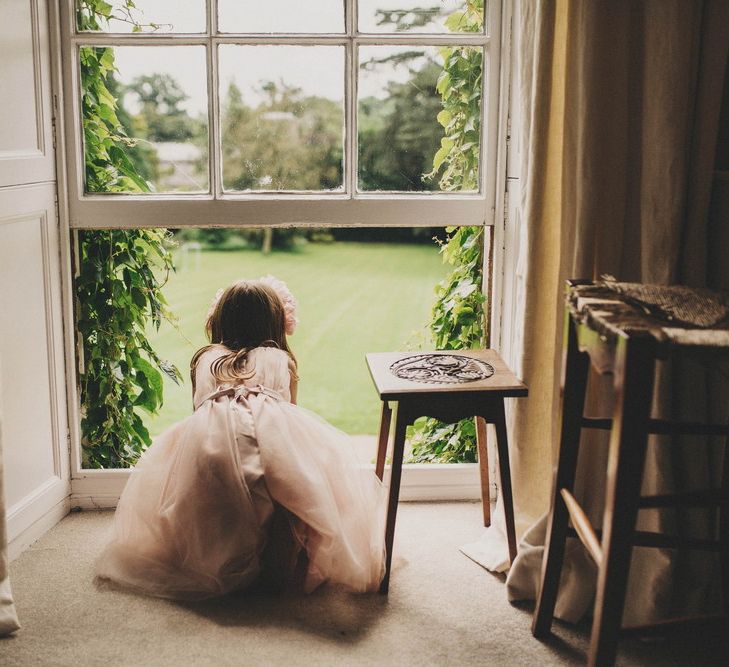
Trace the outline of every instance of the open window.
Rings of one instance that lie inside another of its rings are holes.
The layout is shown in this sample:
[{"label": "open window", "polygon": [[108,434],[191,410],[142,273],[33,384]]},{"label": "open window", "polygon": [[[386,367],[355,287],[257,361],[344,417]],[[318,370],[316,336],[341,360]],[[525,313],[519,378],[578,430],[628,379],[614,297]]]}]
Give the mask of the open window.
[{"label": "open window", "polygon": [[[496,213],[501,3],[463,0],[423,3],[416,0],[319,0],[315,3],[283,1],[273,5],[229,0],[193,0],[183,3],[137,0],[132,12],[122,0],[110,0],[112,20],[98,21],[87,9],[99,3],[78,3],[62,2],[61,29],[69,225],[70,230],[168,228],[376,227],[440,228],[453,225],[493,227]],[[95,159],[104,147],[105,127],[91,125],[85,112],[90,100],[101,114],[113,113],[128,138],[130,169],[110,171]],[[460,123],[457,149],[470,160],[469,178],[449,176],[447,155],[454,145],[452,129]],[[86,77],[90,67],[108,79],[119,106],[89,95]],[[83,478],[76,432],[74,475]],[[453,89],[452,106],[444,105],[442,90]]]}]

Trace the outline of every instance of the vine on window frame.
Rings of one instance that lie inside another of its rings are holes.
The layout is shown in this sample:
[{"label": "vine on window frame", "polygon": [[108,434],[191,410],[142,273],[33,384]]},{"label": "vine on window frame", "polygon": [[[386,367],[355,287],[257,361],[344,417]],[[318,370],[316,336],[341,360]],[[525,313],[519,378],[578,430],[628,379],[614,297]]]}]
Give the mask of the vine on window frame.
[{"label": "vine on window frame", "polygon": [[[438,178],[440,190],[478,190],[481,114],[480,103],[483,77],[481,52],[467,45],[441,48],[444,66],[436,85],[444,107],[437,117],[445,132],[440,147],[433,159],[433,169],[427,177]],[[486,345],[486,299],[483,293],[483,227],[449,227],[447,240],[441,246],[443,261],[452,267],[447,277],[436,286],[436,300],[433,306],[429,328],[435,348],[446,350],[473,349]],[[411,449],[410,462],[439,462],[456,463],[477,461],[476,427],[472,418],[453,424],[446,424],[424,416],[407,429]],[[468,0],[463,11],[451,13],[445,25],[452,31],[477,32],[483,30],[483,0]]]},{"label": "vine on window frame", "polygon": [[[162,372],[177,382],[182,378],[177,368],[160,358],[150,344],[145,332],[150,323],[158,329],[162,319],[171,315],[162,291],[166,275],[174,268],[166,230],[82,230],[78,232],[77,275],[74,282],[76,328],[81,347],[79,378],[83,467],[100,468],[130,467],[152,441],[138,410],[156,414],[163,402]],[[80,52],[80,76],[82,95],[82,120],[85,150],[85,182],[87,192],[150,192],[150,186],[139,173],[130,156],[136,144],[128,136],[118,116],[113,48],[107,47],[83,47]],[[113,7],[102,0],[78,0],[76,13],[79,29],[96,31],[112,17]],[[133,23],[133,0],[125,0],[115,18]]]}]

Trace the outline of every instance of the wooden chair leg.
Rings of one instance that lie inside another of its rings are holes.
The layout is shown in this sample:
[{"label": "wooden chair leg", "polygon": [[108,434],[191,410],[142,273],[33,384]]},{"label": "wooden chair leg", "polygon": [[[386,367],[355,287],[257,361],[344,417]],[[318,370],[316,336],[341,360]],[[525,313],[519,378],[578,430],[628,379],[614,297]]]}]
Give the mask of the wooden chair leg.
[{"label": "wooden chair leg", "polygon": [[413,419],[409,410],[400,402],[397,407],[395,423],[395,433],[393,447],[393,452],[386,523],[385,543],[386,549],[386,565],[385,574],[380,587],[380,593],[388,593],[394,540],[395,525],[398,506],[406,429]]},{"label": "wooden chair leg", "polygon": [[721,544],[720,561],[722,584],[722,604],[724,613],[729,619],[729,444],[725,442],[724,451],[724,457],[721,489],[723,493],[719,508],[719,539]]},{"label": "wooden chair leg", "polygon": [[490,490],[489,465],[487,445],[487,435],[486,422],[483,417],[475,416],[476,437],[481,487],[482,506],[484,526],[489,527],[491,523]]},{"label": "wooden chair leg", "polygon": [[566,311],[565,326],[566,342],[563,361],[562,396],[559,455],[552,493],[551,508],[548,519],[544,552],[542,563],[541,583],[533,618],[532,633],[536,638],[544,638],[550,633],[561,574],[569,519],[568,512],[560,493],[563,488],[573,492],[577,461],[589,366],[589,356],[578,349],[576,325]]},{"label": "wooden chair leg", "polygon": [[383,479],[386,456],[391,420],[392,411],[388,401],[382,401],[382,410],[378,441],[378,446],[375,471],[379,479]]},{"label": "wooden chair leg", "polygon": [[593,667],[610,666],[614,664],[621,625],[632,550],[631,539],[635,528],[646,452],[653,390],[655,362],[653,340],[649,338],[619,338],[617,345],[615,369],[615,403],[608,458],[608,472],[602,536],[602,556],[599,567],[590,650],[588,664]]},{"label": "wooden chair leg", "polygon": [[494,424],[496,432],[500,481],[504,510],[510,563],[514,560],[517,552],[514,515],[512,489],[511,482],[507,432],[503,401],[501,398],[499,406],[495,411]]}]

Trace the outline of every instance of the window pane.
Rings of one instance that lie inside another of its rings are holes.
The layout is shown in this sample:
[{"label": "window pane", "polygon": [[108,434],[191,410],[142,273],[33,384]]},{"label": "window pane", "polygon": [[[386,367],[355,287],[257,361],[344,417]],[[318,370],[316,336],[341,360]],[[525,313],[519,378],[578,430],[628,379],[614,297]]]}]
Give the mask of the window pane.
[{"label": "window pane", "polygon": [[480,139],[480,111],[482,59],[482,49],[473,47],[395,46],[368,46],[359,49],[358,110],[358,188],[362,191],[437,191],[466,192],[478,190],[478,170]]},{"label": "window pane", "polygon": [[[134,8],[127,8],[126,0],[108,0],[104,3],[92,2],[88,0],[78,0],[77,5],[77,24],[79,32],[94,31],[124,33],[137,32],[159,32],[197,33],[206,31],[206,17],[205,0],[134,0]],[[105,3],[108,7],[104,8]]]},{"label": "window pane", "polygon": [[413,33],[483,32],[484,0],[433,0],[426,2],[419,0],[359,0],[358,9],[359,31],[365,33],[402,32]]},{"label": "window pane", "polygon": [[336,46],[254,46],[222,45],[220,49],[219,65],[223,182],[226,191],[262,191],[341,190],[343,185],[344,87],[344,48]]},{"label": "window pane", "polygon": [[80,59],[86,175],[86,191],[95,193],[208,192],[208,134],[205,48],[198,46],[165,47],[137,46],[81,47]]},{"label": "window pane", "polygon": [[220,32],[253,33],[342,33],[344,29],[344,0],[317,0],[313,1],[291,0],[280,0],[276,2],[264,2],[248,0],[219,0],[218,6],[219,28]]}]

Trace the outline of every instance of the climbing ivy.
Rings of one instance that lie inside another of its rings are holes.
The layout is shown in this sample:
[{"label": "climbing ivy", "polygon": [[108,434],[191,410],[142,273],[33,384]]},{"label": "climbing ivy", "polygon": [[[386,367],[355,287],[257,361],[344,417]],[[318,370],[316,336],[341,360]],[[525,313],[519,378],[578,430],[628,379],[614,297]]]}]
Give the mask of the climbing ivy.
[{"label": "climbing ivy", "polygon": [[[482,291],[482,277],[483,228],[479,227],[448,228],[449,238],[441,247],[442,259],[452,267],[447,277],[436,286],[436,300],[432,310],[429,328],[436,349],[451,350],[478,348],[485,344],[485,297]],[[466,419],[454,424],[444,424],[432,418],[420,418],[410,427],[408,435],[412,449],[411,462],[477,462],[476,430],[473,419]]]},{"label": "climbing ivy", "polygon": [[[478,168],[480,148],[480,132],[481,116],[480,103],[482,87],[482,49],[466,46],[440,47],[439,52],[444,64],[436,85],[436,90],[440,94],[443,107],[436,118],[445,131],[440,146],[433,159],[433,169],[426,177],[433,178],[440,174],[439,186],[442,191],[472,191],[478,189]],[[480,32],[483,28],[483,0],[467,0],[464,11],[451,13],[445,24],[451,31],[466,32]]]},{"label": "climbing ivy", "polygon": [[[80,344],[79,375],[83,466],[95,468],[126,467],[132,465],[152,441],[139,413],[140,409],[152,414],[158,411],[163,402],[162,372],[178,382],[181,378],[179,370],[159,357],[148,341],[146,332],[150,324],[158,328],[162,320],[170,315],[162,290],[167,274],[174,268],[167,242],[169,235],[166,230],[81,230],[77,236],[77,274],[74,282],[76,326]],[[85,152],[85,185],[88,192],[119,193],[149,192],[151,187],[138,172],[128,156],[135,143],[127,134],[118,116],[113,48],[106,47],[83,47],[80,52],[81,105]],[[125,0],[115,16],[111,5],[101,0],[77,0],[77,23],[81,30],[98,30],[112,17],[131,21],[134,2]]]},{"label": "climbing ivy", "polygon": [[[437,118],[444,131],[440,148],[433,158],[433,169],[426,177],[439,178],[439,188],[444,191],[478,190],[479,173],[480,104],[482,85],[482,57],[480,49],[464,46],[440,48],[444,66],[436,84],[443,106]],[[483,227],[449,227],[447,241],[441,245],[442,260],[451,267],[449,274],[436,287],[436,299],[428,326],[436,349],[452,350],[477,348],[485,345],[485,297],[483,293]],[[476,431],[473,419],[467,419],[455,424],[444,424],[432,418],[420,418],[409,429],[408,435],[412,449],[411,460],[415,462],[473,462],[477,460]],[[483,0],[468,0],[463,11],[451,13],[445,25],[452,31],[475,32],[483,30]]]}]

